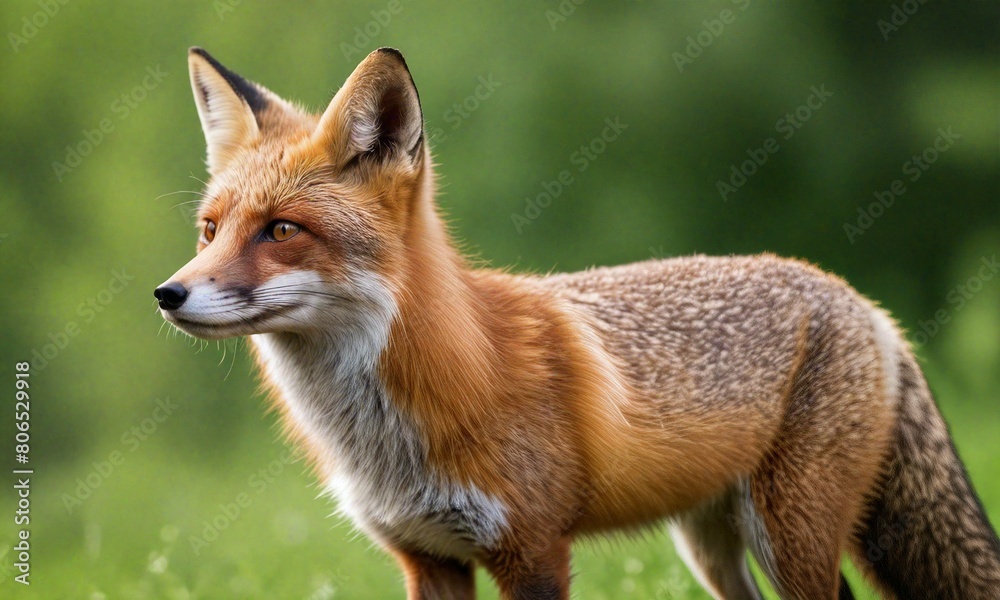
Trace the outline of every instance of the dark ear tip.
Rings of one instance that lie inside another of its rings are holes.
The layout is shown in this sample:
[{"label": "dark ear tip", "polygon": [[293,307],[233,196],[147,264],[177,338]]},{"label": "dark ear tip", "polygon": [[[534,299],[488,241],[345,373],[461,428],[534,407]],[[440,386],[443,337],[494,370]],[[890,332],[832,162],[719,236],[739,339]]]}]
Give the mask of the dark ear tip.
[{"label": "dark ear tip", "polygon": [[373,52],[387,53],[391,54],[397,57],[402,60],[403,58],[401,51],[393,47],[384,46],[386,47],[382,47],[378,48]]},{"label": "dark ear tip", "polygon": [[372,54],[385,54],[390,56],[399,61],[404,68],[408,70],[405,59],[401,51],[395,48],[391,47],[381,47],[372,52]]},{"label": "dark ear tip", "polygon": [[196,55],[207,61],[209,65],[227,81],[232,90],[244,100],[256,115],[267,108],[267,100],[259,88],[254,84],[246,80],[224,66],[206,51],[198,46],[189,47],[189,56]]}]

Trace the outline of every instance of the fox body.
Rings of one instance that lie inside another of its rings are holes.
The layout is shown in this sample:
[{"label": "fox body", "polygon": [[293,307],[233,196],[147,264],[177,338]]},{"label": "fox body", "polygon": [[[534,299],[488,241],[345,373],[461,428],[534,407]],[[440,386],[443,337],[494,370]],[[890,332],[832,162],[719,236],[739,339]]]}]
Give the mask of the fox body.
[{"label": "fox body", "polygon": [[265,384],[271,389],[288,427],[345,515],[400,561],[410,598],[473,598],[473,566],[485,566],[507,598],[569,598],[571,540],[604,531],[641,529],[668,520],[679,551],[700,582],[717,598],[760,598],[745,559],[748,548],[783,598],[851,597],[838,572],[844,551],[891,598],[996,598],[1000,592],[1000,546],[961,464],[915,359],[891,318],[842,281],[805,263],[769,256],[662,260],[544,277],[473,268],[454,248],[433,203],[434,183],[417,91],[399,52],[379,49],[361,63],[321,116],[312,115],[226,69],[199,48],[189,54],[192,84],[208,146],[209,181],[200,210],[198,255],[155,292],[166,319],[193,336],[212,339],[249,335]]}]

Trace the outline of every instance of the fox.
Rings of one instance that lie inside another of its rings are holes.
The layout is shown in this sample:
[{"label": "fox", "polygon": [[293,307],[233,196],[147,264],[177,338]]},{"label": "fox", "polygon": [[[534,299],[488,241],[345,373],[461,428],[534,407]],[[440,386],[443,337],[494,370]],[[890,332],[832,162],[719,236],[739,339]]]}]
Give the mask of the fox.
[{"label": "fox", "polygon": [[291,439],[344,516],[400,565],[408,599],[474,599],[476,571],[486,570],[504,599],[568,599],[571,586],[571,547],[574,541],[668,528],[680,556],[702,587],[717,600],[759,599],[763,596],[748,566],[751,556],[781,599],[853,598],[841,569],[847,555],[871,585],[888,599],[1000,599],[1000,544],[903,331],[888,313],[837,277],[808,262],[775,256],[679,257],[568,273],[520,274],[479,264],[460,251],[436,204],[435,176],[418,91],[401,52],[383,47],[364,58],[320,114],[315,114],[232,72],[198,46],[188,50],[190,81],[207,148],[208,179],[198,211],[196,255],[153,292],[164,319],[189,336],[210,340],[246,336],[260,376]]}]

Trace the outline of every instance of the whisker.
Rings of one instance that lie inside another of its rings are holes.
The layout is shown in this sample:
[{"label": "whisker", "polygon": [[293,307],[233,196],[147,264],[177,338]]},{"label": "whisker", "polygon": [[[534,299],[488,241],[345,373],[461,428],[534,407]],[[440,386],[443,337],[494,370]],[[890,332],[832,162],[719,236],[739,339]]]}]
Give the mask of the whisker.
[{"label": "whisker", "polygon": [[176,204],[171,207],[171,209],[175,209],[179,207],[184,206],[190,204],[199,203],[203,200],[200,198],[192,200],[191,200],[179,203]]},{"label": "whisker", "polygon": [[192,194],[198,197],[194,198],[194,199],[178,203],[171,206],[170,211],[186,205],[200,203],[204,201],[205,195],[201,192],[190,190],[178,190],[178,191],[162,194],[156,197],[155,200],[159,200],[167,196],[183,193]]},{"label": "whisker", "polygon": [[186,193],[195,194],[201,196],[204,194],[198,191],[186,190],[179,190],[172,192],[162,194],[156,197],[155,200],[158,200],[167,196],[173,195],[181,193]]},{"label": "whisker", "polygon": [[247,303],[243,301],[233,301],[235,302],[230,302],[226,304],[214,305],[214,308],[219,309],[225,309],[230,307],[235,306],[245,305]]},{"label": "whisker", "polygon": [[239,349],[239,340],[237,340],[232,354],[232,359],[230,367],[225,376],[223,381],[227,380],[233,369],[235,365],[236,357],[237,353]]},{"label": "whisker", "polygon": [[255,300],[267,298],[286,297],[293,297],[297,295],[306,296],[322,297],[348,301],[352,298],[348,296],[332,292],[313,290],[289,290],[267,289],[266,290],[256,291],[252,292],[251,297]]}]

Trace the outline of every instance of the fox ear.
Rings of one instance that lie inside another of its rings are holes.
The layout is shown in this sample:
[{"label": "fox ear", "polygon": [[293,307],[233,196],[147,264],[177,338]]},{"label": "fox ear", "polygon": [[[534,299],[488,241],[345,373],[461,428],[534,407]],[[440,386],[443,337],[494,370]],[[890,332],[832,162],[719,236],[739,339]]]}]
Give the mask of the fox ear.
[{"label": "fox ear", "polygon": [[401,53],[393,48],[380,48],[372,53],[358,66],[335,96],[321,118],[314,136],[315,141],[331,152],[337,165],[343,166],[355,160],[404,160],[413,168],[421,163],[424,139],[422,113],[417,90]]},{"label": "fox ear", "polygon": [[260,115],[268,108],[269,92],[227,69],[201,48],[194,47],[189,50],[189,68],[192,87],[201,123],[207,144],[207,163],[209,172],[214,175],[223,170],[239,149],[256,141],[260,134]]}]

